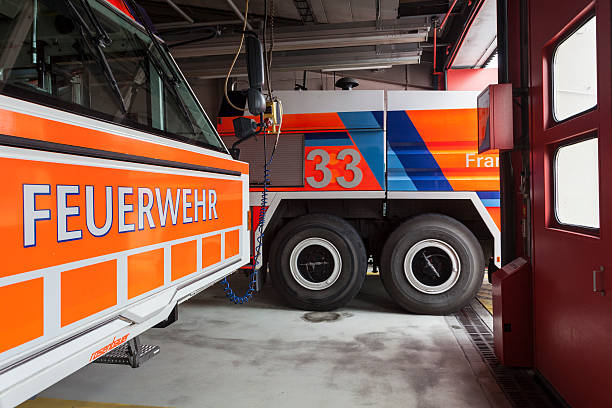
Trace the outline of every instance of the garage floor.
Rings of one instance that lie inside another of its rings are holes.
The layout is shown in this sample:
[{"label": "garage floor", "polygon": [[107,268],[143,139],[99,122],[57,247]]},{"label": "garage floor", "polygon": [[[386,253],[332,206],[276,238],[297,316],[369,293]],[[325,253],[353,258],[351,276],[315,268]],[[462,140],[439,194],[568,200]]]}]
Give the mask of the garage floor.
[{"label": "garage floor", "polygon": [[89,365],[42,393],[40,397],[139,405],[190,408],[215,407],[393,407],[506,407],[510,406],[460,324],[454,317],[418,316],[404,313],[387,297],[377,276],[369,276],[360,295],[344,309],[332,314],[308,314],[287,308],[269,285],[247,306],[236,306],[227,302],[219,285],[213,287],[180,307],[180,321],[166,329],[152,329],[142,337],[143,343],[160,345],[162,353],[139,368],[96,364]]}]

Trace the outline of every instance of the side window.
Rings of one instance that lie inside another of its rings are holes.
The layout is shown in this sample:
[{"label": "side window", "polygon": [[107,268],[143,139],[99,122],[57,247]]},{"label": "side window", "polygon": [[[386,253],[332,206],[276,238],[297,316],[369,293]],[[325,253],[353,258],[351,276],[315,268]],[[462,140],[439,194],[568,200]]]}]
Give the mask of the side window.
[{"label": "side window", "polygon": [[560,146],[555,155],[553,164],[554,168],[554,194],[555,214],[557,221],[561,224],[595,229],[599,229],[599,197],[598,138],[593,138]]},{"label": "side window", "polygon": [[[101,24],[101,31],[106,39],[97,41],[93,23],[85,7],[85,3],[74,1],[55,1],[43,2],[23,1],[20,6],[10,8],[4,3],[0,3],[0,19],[3,35],[0,44],[2,79],[4,86],[45,97],[52,104],[73,108],[78,106],[103,115],[119,123],[129,122],[149,127],[152,125],[150,105],[155,103],[150,92],[149,79],[145,60],[139,45],[148,38],[142,34],[138,41],[136,28],[129,32],[111,19],[113,13],[97,3],[92,3],[92,13]],[[37,99],[32,95],[29,99]]]},{"label": "side window", "polygon": [[552,69],[553,76],[552,83],[553,117],[558,122],[562,121],[597,106],[597,69],[596,46],[596,17],[592,17],[558,45],[554,51]]}]

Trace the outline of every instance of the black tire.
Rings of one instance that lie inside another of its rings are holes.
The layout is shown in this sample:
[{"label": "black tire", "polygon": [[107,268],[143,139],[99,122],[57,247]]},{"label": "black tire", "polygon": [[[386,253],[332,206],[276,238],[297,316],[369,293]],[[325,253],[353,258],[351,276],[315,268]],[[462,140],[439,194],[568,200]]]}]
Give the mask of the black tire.
[{"label": "black tire", "polygon": [[437,214],[427,214],[412,218],[399,226],[388,238],[383,248],[381,259],[380,274],[384,287],[392,298],[407,311],[420,314],[447,314],[457,311],[467,304],[476,294],[482,284],[484,275],[484,257],[482,249],[476,237],[460,222],[450,217]]},{"label": "black tire", "polygon": [[[304,310],[323,311],[333,310],[343,306],[355,297],[361,288],[367,271],[367,259],[363,242],[354,227],[340,217],[324,214],[316,214],[299,217],[291,221],[278,232],[272,244],[270,254],[270,274],[273,285],[291,306]],[[290,265],[293,261],[293,271]]]}]

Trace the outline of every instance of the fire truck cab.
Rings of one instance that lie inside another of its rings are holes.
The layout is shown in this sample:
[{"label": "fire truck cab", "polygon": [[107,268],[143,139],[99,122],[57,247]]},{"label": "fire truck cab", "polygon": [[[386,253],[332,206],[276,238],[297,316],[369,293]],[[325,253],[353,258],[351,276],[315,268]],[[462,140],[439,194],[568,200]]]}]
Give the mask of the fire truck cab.
[{"label": "fire truck cab", "polygon": [[122,2],[30,0],[0,3],[0,136],[2,263],[0,281],[0,407],[13,407],[91,362],[122,346],[135,360],[160,349],[141,347],[135,337],[153,326],[173,322],[178,305],[248,263],[249,243],[247,228],[248,198],[248,164],[233,160],[164,45],[148,28],[135,20],[144,21],[136,4],[127,9]]}]

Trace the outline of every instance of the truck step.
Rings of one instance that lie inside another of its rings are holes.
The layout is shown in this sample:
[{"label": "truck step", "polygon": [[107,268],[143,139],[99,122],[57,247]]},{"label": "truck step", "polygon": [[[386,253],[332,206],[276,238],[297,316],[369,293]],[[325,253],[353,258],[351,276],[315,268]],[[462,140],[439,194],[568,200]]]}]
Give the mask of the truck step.
[{"label": "truck step", "polygon": [[139,338],[135,337],[127,342],[127,343],[116,348],[96,360],[95,363],[104,364],[113,364],[128,365],[134,368],[136,368],[159,353],[160,347],[156,345],[144,345],[140,344]]}]

